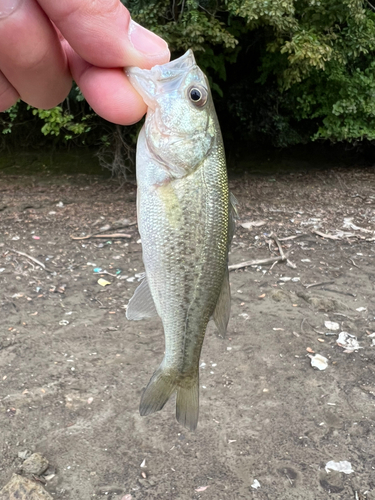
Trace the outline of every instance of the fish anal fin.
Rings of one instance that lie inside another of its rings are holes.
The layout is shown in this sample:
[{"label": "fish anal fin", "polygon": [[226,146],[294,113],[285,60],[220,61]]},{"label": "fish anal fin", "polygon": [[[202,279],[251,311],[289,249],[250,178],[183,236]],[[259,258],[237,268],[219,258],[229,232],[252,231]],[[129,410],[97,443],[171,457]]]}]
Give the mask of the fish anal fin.
[{"label": "fish anal fin", "polygon": [[148,319],[154,317],[158,315],[153,298],[152,297],[146,276],[141,283],[135,291],[133,296],[130,300],[126,311],[126,315],[127,319],[132,320],[139,320]]},{"label": "fish anal fin", "polygon": [[231,305],[230,287],[229,280],[229,272],[227,267],[224,274],[222,286],[218,299],[215,310],[213,314],[213,319],[217,328],[221,337],[226,337],[227,326],[229,321]]},{"label": "fish anal fin", "polygon": [[229,197],[229,236],[228,240],[230,246],[235,230],[236,226],[236,221],[238,218],[238,210],[237,208],[239,204],[238,201],[231,191]]}]

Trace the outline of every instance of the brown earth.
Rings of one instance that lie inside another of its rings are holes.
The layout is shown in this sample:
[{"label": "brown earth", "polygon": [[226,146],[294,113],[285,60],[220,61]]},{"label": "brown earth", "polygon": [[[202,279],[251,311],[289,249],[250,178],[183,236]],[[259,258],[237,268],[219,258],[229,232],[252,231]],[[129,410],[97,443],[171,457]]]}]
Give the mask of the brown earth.
[{"label": "brown earth", "polygon": [[[159,321],[127,322],[124,312],[142,270],[141,249],[136,224],[121,229],[121,220],[135,221],[135,185],[130,183],[119,189],[115,182],[92,176],[1,176],[0,183],[0,490],[23,464],[17,453],[27,450],[41,452],[50,462],[46,490],[56,499],[86,500],[93,499],[247,499],[268,500],[375,499],[375,352],[370,335],[375,331],[375,271],[374,260],[375,202],[374,169],[334,168],[324,171],[299,171],[271,176],[243,175],[231,179],[231,188],[240,202],[240,222],[257,222],[249,229],[238,227],[229,262],[280,256],[271,232],[281,239],[298,234],[298,238],[280,241],[295,269],[282,262],[232,271],[232,312],[227,339],[219,338],[210,323],[202,352],[200,418],[196,433],[188,432],[175,421],[173,401],[155,415],[140,417],[137,411],[141,393],[163,356],[163,337]],[[357,336],[361,349],[350,353],[336,344],[337,334],[343,330]],[[97,233],[104,225],[110,225],[105,234],[125,232],[131,237],[75,240],[70,237]],[[325,472],[325,465],[330,460],[351,462],[354,473]],[[307,348],[328,358],[328,367],[323,372],[312,368]],[[340,324],[334,335],[326,335],[325,320]],[[101,276],[112,284],[102,288],[97,282]],[[94,273],[94,267],[106,270],[109,274]],[[332,239],[319,236],[313,230],[330,235]],[[261,487],[252,487],[256,478]]]}]

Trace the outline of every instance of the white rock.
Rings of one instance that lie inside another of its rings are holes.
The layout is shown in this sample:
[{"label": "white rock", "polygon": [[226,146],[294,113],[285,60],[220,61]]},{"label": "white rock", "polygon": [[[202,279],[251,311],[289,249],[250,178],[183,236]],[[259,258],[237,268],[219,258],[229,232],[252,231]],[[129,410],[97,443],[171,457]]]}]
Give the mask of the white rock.
[{"label": "white rock", "polygon": [[347,461],[341,461],[337,462],[333,461],[328,461],[325,467],[325,469],[328,474],[330,470],[332,470],[345,473],[346,474],[350,474],[354,472],[352,468],[351,463]]},{"label": "white rock", "polygon": [[329,321],[325,321],[324,324],[327,329],[332,330],[338,330],[340,327],[340,325],[336,322]]},{"label": "white rock", "polygon": [[315,354],[315,356],[311,355],[307,355],[311,358],[311,366],[320,370],[324,370],[327,368],[328,364],[328,359],[323,356],[319,354]]},{"label": "white rock", "polygon": [[257,489],[261,486],[258,480],[256,479],[255,479],[252,484],[251,487],[255,489]]}]

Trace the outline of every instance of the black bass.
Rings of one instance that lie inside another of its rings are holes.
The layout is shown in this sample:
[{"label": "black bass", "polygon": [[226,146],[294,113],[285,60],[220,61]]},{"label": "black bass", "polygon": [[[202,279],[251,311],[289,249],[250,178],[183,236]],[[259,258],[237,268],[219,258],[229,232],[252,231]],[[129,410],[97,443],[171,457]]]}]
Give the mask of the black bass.
[{"label": "black bass", "polygon": [[165,338],[165,353],[163,361],[152,377],[141,398],[140,415],[147,415],[162,409],[173,393],[177,392],[176,417],[181,424],[193,431],[197,426],[199,407],[199,359],[208,321],[213,318],[221,335],[225,335],[230,312],[230,293],[227,262],[230,243],[234,227],[234,209],[229,194],[224,149],[220,129],[206,76],[196,64],[193,53],[190,49],[185,55],[169,63],[144,70],[134,67],[126,69],[127,75],[148,106],[146,121],[138,137],[136,166],[138,191],[137,196],[138,225],[141,236],[145,277],[127,306],[127,319],[139,320],[159,315],[163,323]]}]

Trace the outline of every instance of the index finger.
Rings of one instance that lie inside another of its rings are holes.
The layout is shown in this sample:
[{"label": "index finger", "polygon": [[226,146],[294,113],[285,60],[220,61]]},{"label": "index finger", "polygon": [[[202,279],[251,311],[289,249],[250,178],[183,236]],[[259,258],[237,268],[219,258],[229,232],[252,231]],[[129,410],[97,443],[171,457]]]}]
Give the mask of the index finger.
[{"label": "index finger", "polygon": [[36,0],[61,32],[75,51],[85,60],[93,65],[105,68],[112,67],[137,66],[148,69],[157,64],[168,62],[170,55],[167,44],[164,40],[148,30],[131,21],[129,12],[119,0]]}]

